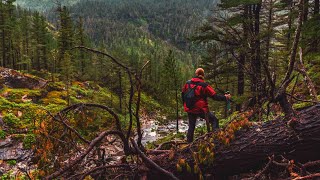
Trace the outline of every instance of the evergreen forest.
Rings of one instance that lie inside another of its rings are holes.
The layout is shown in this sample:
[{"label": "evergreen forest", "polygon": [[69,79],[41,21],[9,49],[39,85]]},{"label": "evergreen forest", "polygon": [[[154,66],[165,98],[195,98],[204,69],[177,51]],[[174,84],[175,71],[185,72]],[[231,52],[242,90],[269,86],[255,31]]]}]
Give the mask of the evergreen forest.
[{"label": "evergreen forest", "polygon": [[[320,179],[320,105],[318,92],[320,88],[320,0],[79,0],[0,0],[0,180],[23,179],[206,179],[253,179],[257,180],[290,179]],[[210,111],[214,115],[217,126],[211,126]],[[203,78],[197,69],[202,68],[204,72]]]}]

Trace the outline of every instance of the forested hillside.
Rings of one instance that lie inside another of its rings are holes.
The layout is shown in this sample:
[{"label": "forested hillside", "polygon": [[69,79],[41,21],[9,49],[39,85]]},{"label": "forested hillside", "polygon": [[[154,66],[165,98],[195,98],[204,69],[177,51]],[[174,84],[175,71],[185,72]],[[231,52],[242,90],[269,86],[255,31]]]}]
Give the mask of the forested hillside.
[{"label": "forested hillside", "polygon": [[[120,1],[108,0],[95,0],[91,1],[83,0],[75,0],[73,1],[57,1],[62,5],[67,6],[71,11],[74,18],[83,17],[85,22],[85,27],[90,36],[95,42],[99,42],[103,41],[112,43],[117,39],[122,39],[126,36],[126,29],[131,27],[135,29],[130,29],[144,34],[149,33],[153,34],[155,37],[159,37],[168,43],[172,43],[180,48],[185,49],[189,47],[188,38],[201,23],[208,14],[216,1],[214,0],[200,0],[195,3],[191,0],[184,1],[180,0],[159,1],[149,0],[140,0],[134,1],[124,0]],[[41,2],[33,0],[29,1],[21,0],[17,0],[17,4],[23,7],[29,8],[42,11],[49,16],[53,21],[55,15],[54,11],[59,4],[57,2],[49,1],[43,1]],[[124,32],[115,32],[118,30],[123,30]],[[139,28],[144,31],[140,31],[135,28]],[[138,37],[129,37],[133,39]]]},{"label": "forested hillside", "polygon": [[41,12],[44,12],[56,7],[60,4],[62,5],[69,6],[81,1],[82,0],[61,0],[57,1],[47,0],[16,0],[15,3],[16,4],[25,8],[25,9],[34,10]]},{"label": "forested hillside", "polygon": [[[74,0],[70,1],[2,0],[0,4],[0,179],[198,179],[268,179],[316,179],[320,177],[320,109],[318,92],[320,87],[320,0],[129,0]],[[185,81],[193,77],[193,81]]]},{"label": "forested hillside", "polygon": [[[84,30],[82,35],[73,33],[71,40],[73,44],[80,44],[89,43],[102,50],[106,50],[118,56],[128,63],[129,66],[135,69],[139,69],[146,60],[150,60],[150,65],[146,69],[146,75],[143,89],[156,97],[158,97],[171,86],[170,73],[175,72],[179,82],[183,82],[191,75],[193,64],[199,64],[201,58],[199,52],[203,48],[195,46],[189,39],[205,18],[204,18],[209,12],[209,7],[213,6],[215,1],[209,0],[200,0],[196,4],[192,1],[154,1],[150,0],[126,1],[99,0],[99,1],[73,1],[68,2],[60,1],[61,5],[67,5],[67,10],[74,24],[74,30],[81,26]],[[60,18],[57,9],[59,5],[52,2],[24,1],[15,2],[23,7],[41,10],[46,10],[43,15],[47,16],[53,27],[60,28],[58,23]],[[89,74],[95,67],[89,68],[93,63],[87,60],[82,60],[85,65],[86,69],[81,68],[81,72],[86,72],[79,77],[94,77],[97,81],[101,76],[105,78],[104,71],[109,64],[94,63],[103,71],[95,71],[94,75]],[[175,70],[166,65],[165,61],[174,61],[176,65]],[[113,75],[109,73],[108,81],[113,81],[118,78],[117,74]],[[38,7],[47,4],[45,8],[52,7],[51,9],[43,9]],[[168,73],[161,73],[165,68]],[[87,38],[81,38],[84,34],[86,34]],[[182,83],[178,85],[180,89]]]}]

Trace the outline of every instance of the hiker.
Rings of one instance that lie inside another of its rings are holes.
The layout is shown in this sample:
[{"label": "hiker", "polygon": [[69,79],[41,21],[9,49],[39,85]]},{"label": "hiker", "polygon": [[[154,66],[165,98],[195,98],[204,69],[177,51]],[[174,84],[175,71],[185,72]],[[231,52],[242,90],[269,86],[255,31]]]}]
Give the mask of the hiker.
[{"label": "hiker", "polygon": [[199,117],[203,119],[206,119],[207,123],[207,128],[209,131],[208,120],[211,125],[213,130],[219,128],[219,124],[218,120],[212,112],[209,112],[207,97],[211,97],[215,100],[222,101],[227,101],[231,98],[231,94],[218,95],[211,86],[204,82],[204,71],[202,68],[198,68],[195,72],[195,77],[188,81],[184,86],[182,90],[182,97],[184,106],[184,110],[188,113],[189,126],[187,136],[187,140],[189,143],[193,141],[194,132],[197,118]]}]

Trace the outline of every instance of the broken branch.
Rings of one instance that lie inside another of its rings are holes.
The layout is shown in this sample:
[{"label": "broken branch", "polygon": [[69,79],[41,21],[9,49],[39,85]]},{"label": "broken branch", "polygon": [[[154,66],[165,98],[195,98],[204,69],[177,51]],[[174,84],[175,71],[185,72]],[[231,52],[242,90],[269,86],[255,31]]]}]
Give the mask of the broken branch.
[{"label": "broken branch", "polygon": [[171,178],[171,179],[178,180],[179,180],[176,176],[166,170],[162,168],[153,161],[146,156],[139,148],[135,141],[132,138],[130,139],[136,151],[143,160],[144,162],[148,164],[153,168],[164,175]]}]

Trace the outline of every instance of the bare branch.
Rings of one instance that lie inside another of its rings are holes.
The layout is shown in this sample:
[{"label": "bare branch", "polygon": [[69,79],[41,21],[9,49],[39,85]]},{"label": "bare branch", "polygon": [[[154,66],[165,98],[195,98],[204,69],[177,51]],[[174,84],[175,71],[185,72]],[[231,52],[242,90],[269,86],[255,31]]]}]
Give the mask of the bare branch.
[{"label": "bare branch", "polygon": [[306,168],[307,168],[315,166],[320,166],[320,160],[316,160],[318,161],[314,161],[308,162],[302,165]]},{"label": "bare branch", "polygon": [[81,178],[79,179],[84,179],[84,178],[92,173],[96,172],[96,171],[112,168],[129,168],[131,167],[127,164],[117,164],[115,165],[108,165],[97,167],[86,172],[82,174],[81,173]]},{"label": "bare branch", "polygon": [[114,63],[123,68],[126,72],[129,78],[130,84],[130,88],[129,105],[129,126],[127,134],[127,142],[129,138],[131,133],[133,120],[132,104],[133,100],[134,92],[134,84],[132,76],[132,72],[131,72],[130,68],[121,63],[119,60],[107,53],[97,50],[82,46],[77,46],[72,49],[81,49],[98,54],[100,54],[109,57]]},{"label": "bare branch", "polygon": [[73,48],[74,50],[74,48],[79,49],[81,49],[91,52],[98,54],[99,54],[109,57],[114,63],[123,68],[126,70],[129,70],[129,68],[123,64],[118,60],[114,57],[107,53],[97,50],[82,46],[77,46]]},{"label": "bare branch", "polygon": [[289,66],[287,70],[286,74],[282,82],[278,91],[278,96],[284,93],[290,82],[290,77],[294,69],[294,67],[296,59],[296,55],[301,33],[303,16],[303,0],[299,0],[299,5],[298,3],[299,10],[299,14],[298,25],[295,34],[295,36],[293,44],[291,51],[290,57]]},{"label": "bare branch", "polygon": [[77,164],[81,162],[93,149],[96,146],[107,136],[110,135],[117,135],[120,137],[124,144],[124,151],[127,152],[128,152],[129,147],[127,146],[126,145],[126,140],[122,132],[118,131],[105,131],[101,133],[100,134],[100,135],[93,140],[91,142],[88,148],[82,153],[73,161],[71,162],[67,165],[63,167],[59,170],[44,178],[47,179],[54,179],[58,177],[64,173],[69,170]]},{"label": "bare branch", "polygon": [[273,161],[274,157],[274,156],[273,154],[270,158],[269,156],[269,161],[263,169],[257,174],[252,178],[252,180],[256,180],[260,178],[262,174],[266,172],[269,168]]},{"label": "bare branch", "polygon": [[52,119],[63,124],[66,127],[73,132],[83,141],[88,144],[90,144],[90,141],[86,140],[85,138],[81,136],[79,132],[67,124],[62,118],[61,114],[59,112],[58,114],[60,118],[61,119],[57,118],[57,115],[55,116],[51,114],[51,112],[43,108]]},{"label": "bare branch", "polygon": [[150,166],[164,175],[171,178],[171,179],[178,180],[179,180],[176,176],[166,170],[162,168],[146,156],[139,148],[135,141],[131,138],[130,140],[134,147],[137,152],[143,160],[146,163],[150,165]]},{"label": "bare branch", "polygon": [[310,179],[314,179],[320,177],[320,173],[314,173],[316,174],[306,175],[308,176],[298,177],[293,180],[301,180]]},{"label": "bare branch", "polygon": [[311,96],[313,100],[313,101],[317,102],[315,104],[318,102],[317,93],[316,89],[311,79],[307,73],[306,69],[304,65],[303,60],[302,48],[300,47],[299,51],[299,55],[300,59],[299,64],[300,67],[297,67],[296,70],[304,76],[304,80],[307,86]]},{"label": "bare branch", "polygon": [[138,95],[136,103],[136,110],[135,115],[137,127],[138,138],[137,142],[140,147],[142,147],[141,140],[142,142],[142,135],[140,121],[139,113],[140,109],[141,93],[141,88],[142,84],[141,79],[142,81],[142,75],[144,68],[148,65],[150,61],[147,61],[143,66],[140,71],[139,75],[136,76],[136,80],[137,82],[136,87],[138,94]]},{"label": "bare branch", "polygon": [[109,113],[115,118],[117,129],[118,131],[122,132],[121,127],[120,120],[117,114],[110,108],[104,105],[99,104],[85,103],[78,103],[80,104],[75,104],[65,108],[66,109],[61,110],[59,114],[66,114],[70,111],[76,109],[80,107],[92,107],[99,108],[105,110]]},{"label": "bare branch", "polygon": [[310,102],[316,104],[319,102],[308,100],[306,100],[300,99],[290,94],[286,93],[285,94],[287,95],[298,101],[303,102]]}]

